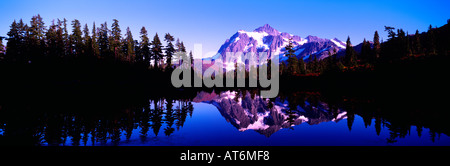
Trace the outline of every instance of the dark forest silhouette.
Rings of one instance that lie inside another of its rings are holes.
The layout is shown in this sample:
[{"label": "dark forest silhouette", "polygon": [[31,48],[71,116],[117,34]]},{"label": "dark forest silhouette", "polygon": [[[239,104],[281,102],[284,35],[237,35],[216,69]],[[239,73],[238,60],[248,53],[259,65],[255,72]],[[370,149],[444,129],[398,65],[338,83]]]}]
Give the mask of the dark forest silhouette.
[{"label": "dark forest silhouette", "polygon": [[[161,129],[165,136],[169,136],[176,130],[181,130],[186,119],[193,112],[190,101],[184,100],[159,99],[151,101],[154,106],[147,105],[140,107],[129,108],[122,111],[113,111],[106,114],[95,115],[96,114],[57,112],[42,113],[38,111],[31,114],[39,118],[35,119],[28,116],[19,116],[25,120],[30,120],[27,122],[22,121],[22,125],[31,125],[34,130],[22,128],[16,124],[18,121],[2,118],[2,122],[5,122],[12,127],[2,127],[3,132],[1,140],[1,145],[36,145],[47,144],[51,146],[60,145],[64,145],[79,146],[84,146],[90,143],[92,145],[108,145],[107,144],[117,145],[121,142],[128,142],[132,134],[139,134],[140,140],[145,143],[148,137],[158,136]],[[137,127],[141,128],[139,133],[132,133]],[[164,122],[167,128],[160,128]],[[3,114],[3,116],[10,117],[12,114]],[[121,136],[125,136],[126,140],[121,140]],[[175,101],[176,106],[170,107]],[[20,132],[23,134],[18,134],[14,132]]]},{"label": "dark forest silhouette", "polygon": [[[346,51],[333,54],[331,56],[319,61],[313,59],[304,65],[302,61],[300,61],[290,69],[302,66],[305,67],[296,71],[288,70],[290,65],[286,64],[280,66],[281,73],[280,82],[280,87],[310,91],[319,91],[338,94],[353,95],[379,96],[389,94],[392,96],[418,96],[419,99],[425,96],[437,96],[450,93],[449,85],[450,83],[446,77],[450,72],[447,64],[450,60],[450,20],[444,26],[436,28],[430,26],[428,31],[420,33],[417,31],[413,34],[404,33],[404,30],[386,26],[386,30],[389,34],[389,40],[382,42],[379,41],[379,37],[376,31],[374,37],[374,42],[364,42],[358,47],[351,47],[351,43],[347,40],[347,47]],[[297,60],[292,56],[293,62]],[[359,54],[356,50],[359,49]]]},{"label": "dark forest silhouette", "polygon": [[[70,23],[65,19],[58,19],[47,26],[39,15],[33,16],[28,25],[21,20],[11,23],[5,48],[2,43],[0,50],[0,70],[1,80],[0,87],[6,90],[4,94],[9,94],[13,95],[19,92],[34,94],[45,93],[49,91],[81,91],[95,93],[136,93],[143,94],[155,89],[166,89],[171,88],[170,75],[174,67],[171,61],[182,57],[176,57],[174,52],[187,52],[184,43],[178,39],[173,44],[175,37],[167,33],[163,36],[164,43],[156,33],[151,40],[148,36],[146,28],[142,27],[140,34],[140,41],[134,39],[129,28],[126,29],[126,33],[122,37],[118,19],[114,19],[110,28],[106,22],[97,27],[94,22],[91,29],[86,23],[83,27],[79,20],[74,20]],[[187,56],[186,53],[176,55]],[[72,30],[70,34],[68,28]]]},{"label": "dark forest silhouette", "polygon": [[[92,85],[105,86],[117,90],[128,88],[137,91],[155,88],[172,88],[170,81],[170,75],[174,67],[173,61],[181,62],[180,58],[174,55],[193,57],[192,53],[188,55],[185,46],[178,38],[174,44],[175,38],[167,32],[162,42],[157,32],[151,40],[145,27],[140,28],[140,41],[134,39],[128,27],[124,36],[118,22],[115,18],[110,28],[106,22],[97,27],[95,22],[90,29],[86,23],[83,27],[79,20],[73,20],[70,24],[66,19],[53,21],[49,26],[45,25],[40,15],[32,16],[30,23],[26,24],[21,20],[12,22],[8,33],[6,49],[1,43],[0,48],[0,65],[2,80],[1,85],[6,89],[13,86],[18,88],[46,86],[50,88],[57,86],[83,86]],[[379,32],[375,32],[372,43],[366,40],[358,47],[353,47],[348,36],[346,50],[342,52],[328,51],[329,57],[320,60],[313,54],[306,62],[293,55],[292,42],[286,47],[288,60],[280,64],[281,83],[296,87],[327,87],[323,82],[330,82],[336,85],[352,88],[368,82],[373,83],[378,81],[383,82],[391,80],[400,81],[397,76],[406,77],[414,74],[414,78],[408,77],[404,83],[414,82],[418,79],[439,78],[447,71],[443,66],[449,60],[450,44],[450,24],[437,28],[430,26],[427,32],[410,34],[402,29],[385,26],[385,31],[390,35],[386,42],[380,41]],[[363,82],[356,85],[350,84],[356,80]],[[245,75],[248,80],[249,73]]]},{"label": "dark forest silhouette", "polygon": [[[33,64],[48,65],[54,63],[61,63],[65,61],[90,61],[97,60],[103,63],[127,63],[157,70],[163,70],[172,67],[169,60],[173,58],[175,51],[186,52],[185,44],[178,39],[174,46],[175,37],[167,33],[163,36],[167,46],[163,46],[160,38],[156,32],[152,40],[149,39],[147,30],[143,26],[140,32],[140,41],[134,39],[128,26],[124,37],[122,37],[118,19],[113,19],[113,23],[110,30],[106,21],[97,28],[94,21],[91,32],[87,23],[83,27],[83,31],[80,21],[76,19],[72,21],[69,27],[67,19],[59,20],[61,19],[53,20],[51,26],[46,26],[41,16],[37,15],[32,17],[29,25],[23,22],[23,20],[13,22],[8,33],[7,44],[5,49],[2,43],[2,63],[9,64]],[[163,61],[164,58],[168,60],[167,63]],[[68,31],[71,28],[71,33]]]},{"label": "dark forest silhouette", "polygon": [[377,67],[389,64],[394,64],[407,62],[425,60],[437,56],[448,56],[450,53],[450,18],[448,23],[438,28],[433,28],[430,24],[428,31],[419,33],[418,29],[414,34],[410,34],[402,29],[396,29],[393,27],[385,26],[385,31],[389,34],[386,42],[381,41],[377,30],[375,31],[372,42],[365,40],[358,46],[353,46],[349,36],[346,42],[346,50],[339,52],[335,50],[328,50],[328,57],[320,60],[313,54],[306,60],[308,63],[294,56],[291,41],[286,48],[288,59],[287,63],[283,63],[280,67],[280,72],[286,76],[316,76],[321,74],[340,73],[338,72],[372,71],[377,69]]}]

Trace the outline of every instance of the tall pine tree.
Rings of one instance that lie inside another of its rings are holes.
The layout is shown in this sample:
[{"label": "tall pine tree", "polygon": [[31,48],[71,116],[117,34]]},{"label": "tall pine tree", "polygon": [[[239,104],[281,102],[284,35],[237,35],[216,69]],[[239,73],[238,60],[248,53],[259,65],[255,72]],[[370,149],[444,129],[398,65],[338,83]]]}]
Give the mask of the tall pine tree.
[{"label": "tall pine tree", "polygon": [[114,55],[115,59],[120,59],[122,54],[121,53],[121,30],[119,25],[119,21],[117,19],[113,19],[113,23],[111,29],[110,47],[111,51]]},{"label": "tall pine tree", "polygon": [[361,61],[366,62],[370,62],[371,50],[372,52],[369,41],[366,41],[365,37],[364,39],[361,50],[360,57]]},{"label": "tall pine tree", "polygon": [[52,23],[46,33],[46,47],[47,45],[46,54],[49,58],[50,57],[54,58],[58,56],[57,49],[57,36],[58,26],[56,25],[55,24],[53,19]]},{"label": "tall pine tree", "polygon": [[374,42],[373,45],[373,49],[371,58],[369,59],[369,63],[374,63],[379,57],[381,49],[381,46],[378,32],[376,31],[375,30],[373,41]]},{"label": "tall pine tree", "polygon": [[430,24],[427,34],[428,46],[427,51],[428,49],[427,54],[430,55],[435,55],[436,53],[436,40],[435,31]]},{"label": "tall pine tree", "polygon": [[64,57],[65,53],[65,45],[63,31],[62,22],[58,19],[56,34],[56,44],[57,52],[56,50],[57,54],[56,52],[57,57]]},{"label": "tall pine tree", "polygon": [[40,60],[42,59],[44,55],[45,45],[44,41],[46,28],[43,21],[42,17],[39,15],[35,16],[33,16],[31,21],[30,22],[30,26],[27,30],[26,43],[27,47],[26,48],[28,59],[28,61],[33,61]]},{"label": "tall pine tree", "polygon": [[414,36],[413,46],[413,50],[415,51],[412,51],[416,54],[421,54],[423,53],[421,45],[420,36],[419,32],[417,29]]},{"label": "tall pine tree", "polygon": [[64,57],[70,56],[71,54],[71,44],[69,36],[69,33],[67,29],[67,19],[64,18],[62,22],[58,21],[63,25],[63,34],[64,50]]},{"label": "tall pine tree", "polygon": [[154,60],[154,66],[157,70],[158,69],[160,61],[163,57],[162,50],[162,46],[161,42],[157,33],[156,33],[151,44],[152,48],[151,49],[152,56]]},{"label": "tall pine tree", "polygon": [[186,49],[183,42],[180,42],[179,38],[178,40],[177,38],[176,45],[176,49],[178,57],[175,57],[178,59],[178,63],[180,66],[183,62],[182,60],[187,58],[186,55],[187,57]]},{"label": "tall pine tree", "polygon": [[285,47],[287,53],[286,56],[288,56],[288,72],[291,76],[295,75],[299,73],[298,70],[298,60],[295,54],[294,53],[292,39],[289,39],[289,43],[288,46]]},{"label": "tall pine tree", "polygon": [[[192,65],[194,61],[193,55],[192,51],[190,51],[189,56],[190,62],[191,60],[190,64]],[[236,68],[235,67],[235,69],[236,69]]]},{"label": "tall pine tree", "polygon": [[149,65],[151,53],[150,52],[150,45],[148,36],[147,31],[145,27],[142,27],[140,33],[141,42],[139,43],[140,47],[139,52],[140,53],[138,59],[142,60],[143,63],[147,66]]},{"label": "tall pine tree", "polygon": [[171,43],[174,41],[174,37],[169,34],[171,33],[166,33],[164,39],[167,43],[167,45],[165,49],[166,57],[166,64],[168,68],[171,68],[172,64],[172,58],[175,52],[175,49],[173,44]]},{"label": "tall pine tree", "polygon": [[102,23],[101,26],[99,29],[98,33],[99,37],[97,42],[99,47],[100,57],[103,58],[111,58],[110,48],[108,36],[108,30],[106,21],[103,25]]},{"label": "tall pine tree", "polygon": [[21,47],[20,49],[21,43],[21,38],[22,38],[20,34],[21,28],[18,23],[14,20],[10,27],[10,31],[7,34],[9,38],[8,39],[6,50],[7,54],[6,60],[12,62],[21,61]]},{"label": "tall pine tree", "polygon": [[125,59],[130,62],[133,62],[135,58],[135,49],[134,51],[135,46],[133,37],[129,27],[127,27],[125,37],[124,48],[124,53],[126,54],[126,58]]},{"label": "tall pine tree", "polygon": [[72,21],[72,33],[70,36],[71,49],[71,53],[76,57],[80,56],[82,54],[83,46],[83,40],[82,36],[81,25],[79,21],[80,20],[74,19],[76,20]]},{"label": "tall pine tree", "polygon": [[298,68],[299,74],[306,74],[307,72],[306,73],[307,69],[306,71],[306,65],[303,59],[304,58],[301,58],[297,61],[299,62],[298,65],[299,70]]},{"label": "tall pine tree", "polygon": [[92,34],[92,38],[91,36],[92,43],[93,55],[94,57],[98,57],[100,54],[100,52],[98,42],[98,35],[95,22],[93,23]]},{"label": "tall pine tree", "polygon": [[354,49],[350,40],[350,38],[349,36],[346,42],[346,53],[344,58],[345,64],[345,65],[350,67],[353,66],[357,65],[357,62],[356,53]]},{"label": "tall pine tree", "polygon": [[395,28],[394,27],[386,26],[385,25],[385,30],[388,34],[389,39],[388,40],[394,39],[396,37],[395,30],[394,32]]},{"label": "tall pine tree", "polygon": [[83,53],[84,57],[91,57],[93,55],[92,38],[90,37],[90,33],[88,27],[88,26],[86,23],[83,30],[84,35],[83,40]]}]

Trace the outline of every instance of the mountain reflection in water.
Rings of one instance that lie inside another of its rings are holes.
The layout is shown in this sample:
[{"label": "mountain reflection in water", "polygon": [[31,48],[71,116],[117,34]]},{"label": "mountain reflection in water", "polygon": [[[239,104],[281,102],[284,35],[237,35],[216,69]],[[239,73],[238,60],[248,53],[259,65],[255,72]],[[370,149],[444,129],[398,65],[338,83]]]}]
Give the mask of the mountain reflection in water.
[{"label": "mountain reflection in water", "polygon": [[121,107],[107,108],[116,110],[105,112],[73,111],[53,111],[59,108],[51,108],[52,111],[42,111],[42,107],[35,108],[31,105],[20,107],[6,104],[0,108],[0,145],[57,145],[76,146],[133,145],[143,146],[166,145],[450,145],[449,128],[439,123],[435,123],[438,119],[433,119],[435,112],[430,117],[426,111],[400,111],[394,114],[392,110],[384,111],[378,107],[374,106],[374,101],[370,99],[361,100],[349,98],[334,100],[325,100],[319,92],[298,92],[287,95],[280,94],[279,98],[271,99],[265,99],[258,96],[256,90],[236,90],[238,91],[208,92],[198,92],[195,97],[186,99],[174,98],[153,98]]},{"label": "mountain reflection in water", "polygon": [[257,96],[253,95],[248,92],[235,92],[228,91],[219,94],[202,92],[198,94],[196,98],[193,99],[194,102],[203,102],[215,105],[223,117],[240,131],[245,131],[250,129],[268,137],[281,129],[299,125],[303,123],[307,123],[311,125],[318,124],[322,122],[334,121],[336,122],[342,119],[346,118],[346,112],[339,109],[330,109],[326,103],[319,102],[314,105],[306,101],[300,106],[293,105],[289,106],[288,100],[282,100],[278,98],[274,100],[264,99]]}]

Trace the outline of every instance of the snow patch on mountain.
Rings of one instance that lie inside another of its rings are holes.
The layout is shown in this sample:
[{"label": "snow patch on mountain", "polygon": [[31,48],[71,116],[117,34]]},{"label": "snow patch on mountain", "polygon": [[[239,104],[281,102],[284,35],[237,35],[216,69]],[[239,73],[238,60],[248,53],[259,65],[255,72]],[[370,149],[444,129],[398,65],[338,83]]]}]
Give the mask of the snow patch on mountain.
[{"label": "snow patch on mountain", "polygon": [[342,44],[342,43],[335,40],[336,39],[332,39],[329,41],[331,41],[339,47],[345,49],[346,47],[346,46]]},{"label": "snow patch on mountain", "polygon": [[212,57],[208,59],[221,58],[224,60],[227,52],[240,52],[244,55],[250,52],[254,53],[255,57],[259,53],[264,52],[270,56],[279,56],[281,61],[287,61],[286,52],[286,47],[291,39],[295,55],[299,58],[302,58],[306,61],[313,57],[317,57],[319,59],[323,59],[329,56],[328,52],[336,50],[336,53],[346,49],[345,43],[336,38],[332,39],[325,39],[310,35],[304,38],[284,32],[280,32],[266,23],[264,26],[257,28],[253,31],[240,30],[236,33],[221,46],[218,52],[221,56]]},{"label": "snow patch on mountain", "polygon": [[[239,31],[238,32],[238,33],[243,34],[245,34],[251,38],[254,38],[252,39],[256,40],[257,44],[257,48],[263,47],[267,49],[269,48],[269,46],[263,42],[263,38],[269,35],[268,33],[264,32],[248,32],[241,30]],[[239,38],[238,36],[237,38]]]}]

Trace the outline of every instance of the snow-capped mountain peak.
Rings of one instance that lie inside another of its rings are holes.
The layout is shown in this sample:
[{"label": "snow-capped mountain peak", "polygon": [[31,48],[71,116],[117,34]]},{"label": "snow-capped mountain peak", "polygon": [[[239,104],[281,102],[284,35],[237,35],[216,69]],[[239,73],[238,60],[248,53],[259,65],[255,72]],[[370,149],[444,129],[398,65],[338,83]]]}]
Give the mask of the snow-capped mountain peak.
[{"label": "snow-capped mountain peak", "polygon": [[328,52],[336,50],[338,52],[345,49],[345,43],[336,38],[332,39],[326,39],[310,35],[302,39],[302,37],[284,32],[280,32],[268,24],[266,24],[252,31],[240,30],[236,33],[223,44],[218,51],[218,52],[224,59],[227,52],[241,52],[244,54],[251,52],[255,53],[266,52],[269,56],[280,56],[280,60],[284,62],[288,58],[284,56],[286,51],[285,47],[289,44],[289,40],[291,39],[293,46],[294,52],[297,56],[297,58],[303,58],[306,62],[311,55],[316,55],[318,59],[322,59],[328,57]]},{"label": "snow-capped mountain peak", "polygon": [[264,32],[271,35],[279,35],[280,33],[279,31],[273,28],[268,24],[265,24],[265,25],[258,28],[253,31],[254,32]]}]

